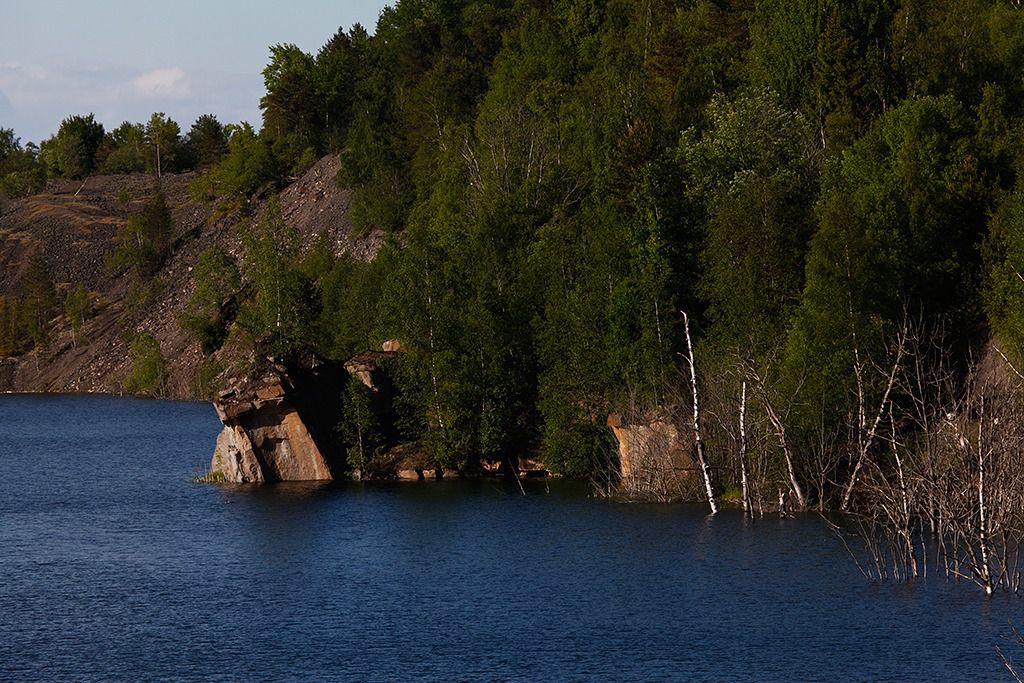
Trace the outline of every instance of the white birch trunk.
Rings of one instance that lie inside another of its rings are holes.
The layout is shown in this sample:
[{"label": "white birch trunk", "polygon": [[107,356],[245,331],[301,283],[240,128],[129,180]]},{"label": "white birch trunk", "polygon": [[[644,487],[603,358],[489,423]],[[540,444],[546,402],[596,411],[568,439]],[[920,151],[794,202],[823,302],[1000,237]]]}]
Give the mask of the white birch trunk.
[{"label": "white birch trunk", "polygon": [[710,470],[705,455],[703,441],[701,436],[699,410],[699,403],[694,355],[689,326],[689,319],[687,313],[683,312],[685,332],[687,344],[688,362],[690,367],[693,407],[693,427],[696,451],[699,466],[702,474],[705,491],[712,515],[717,513],[717,504],[714,496]]},{"label": "white birch trunk", "polygon": [[988,532],[988,515],[985,484],[985,465],[984,426],[985,417],[984,412],[985,407],[984,398],[981,399],[981,414],[978,427],[978,480],[977,484],[979,507],[979,531],[980,571],[982,584],[986,594],[991,595],[993,591],[993,584],[990,566],[990,554]]},{"label": "white birch trunk", "polygon": [[743,380],[741,392],[741,400],[739,418],[740,456],[743,512],[753,518],[753,508],[751,503],[748,479],[747,456],[747,446],[745,422],[746,400],[746,393],[747,383]]}]

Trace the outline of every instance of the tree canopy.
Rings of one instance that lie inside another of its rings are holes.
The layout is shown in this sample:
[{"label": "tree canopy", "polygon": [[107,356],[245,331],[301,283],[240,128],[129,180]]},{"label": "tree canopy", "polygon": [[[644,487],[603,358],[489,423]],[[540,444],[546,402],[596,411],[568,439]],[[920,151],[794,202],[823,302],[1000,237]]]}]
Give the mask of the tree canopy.
[{"label": "tree canopy", "polygon": [[[662,412],[678,402],[684,311],[692,322],[700,361],[716,371],[716,392],[738,396],[745,373],[756,371],[762,396],[786,396],[794,420],[787,438],[809,453],[812,428],[838,429],[854,414],[854,370],[883,364],[888,336],[908,317],[942,320],[962,348],[976,348],[992,335],[1016,355],[1024,350],[1024,256],[1021,141],[1024,130],[1024,9],[1007,0],[875,1],[695,0],[400,0],[383,11],[373,33],[360,25],[334,32],[315,54],[284,42],[268,48],[260,129],[201,116],[187,133],[160,113],[144,124],[125,123],[107,135],[91,115],[70,117],[38,153],[0,135],[0,182],[18,186],[42,163],[51,176],[80,177],[94,170],[160,172],[198,168],[201,197],[257,198],[259,217],[240,226],[245,246],[237,280],[224,254],[204,254],[193,314],[212,326],[228,290],[242,301],[238,323],[282,352],[308,347],[338,358],[397,337],[407,350],[395,371],[403,380],[402,419],[444,464],[538,450],[554,469],[572,474],[594,471],[607,451],[606,415],[627,408]],[[338,154],[356,231],[382,231],[387,242],[372,264],[341,255],[325,238],[301,240],[270,197],[324,154]],[[151,272],[166,252],[166,242],[139,220],[121,242],[151,245],[131,258],[140,272]],[[224,330],[208,330],[213,350]]]}]

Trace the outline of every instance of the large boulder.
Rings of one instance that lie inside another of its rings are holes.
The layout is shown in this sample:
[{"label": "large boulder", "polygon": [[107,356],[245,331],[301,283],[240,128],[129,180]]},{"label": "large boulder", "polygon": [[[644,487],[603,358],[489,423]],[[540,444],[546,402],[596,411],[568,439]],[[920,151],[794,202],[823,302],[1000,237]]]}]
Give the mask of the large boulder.
[{"label": "large boulder", "polygon": [[211,465],[211,472],[216,478],[235,483],[263,483],[285,481],[322,481],[335,479],[344,474],[345,462],[333,431],[345,378],[343,368],[312,356],[284,362],[267,361],[248,377],[220,393],[214,405],[224,427],[218,438]]},{"label": "large boulder", "polygon": [[[524,457],[502,460],[475,460],[459,471],[441,467],[421,442],[403,443],[394,406],[396,388],[389,375],[386,361],[401,355],[399,342],[388,342],[389,350],[362,352],[340,365],[309,355],[284,361],[266,360],[245,378],[232,382],[230,388],[220,393],[214,405],[224,426],[218,438],[207,480],[235,483],[267,483],[283,481],[323,481],[350,477],[360,480],[430,480],[506,476],[533,477],[550,475],[541,463]],[[378,431],[375,446],[360,465],[351,471],[336,429],[343,412],[343,395],[349,382],[359,382],[367,388]]]}]

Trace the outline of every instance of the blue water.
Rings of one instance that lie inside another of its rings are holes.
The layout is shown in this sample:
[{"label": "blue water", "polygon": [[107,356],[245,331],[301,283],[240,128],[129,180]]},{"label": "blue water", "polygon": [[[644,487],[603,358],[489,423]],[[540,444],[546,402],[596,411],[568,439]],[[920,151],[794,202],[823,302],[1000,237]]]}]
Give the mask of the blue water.
[{"label": "blue water", "polygon": [[219,425],[209,405],[97,397],[0,396],[0,681],[236,681],[920,681],[1007,680],[995,646],[1024,657],[1008,640],[1010,621],[1024,626],[1024,602],[1004,595],[988,601],[972,587],[935,581],[911,587],[877,586],[864,581],[838,542],[817,518],[767,519],[751,526],[730,510],[708,521],[702,507],[621,505],[589,500],[579,485],[535,486],[526,498],[495,482],[230,488],[190,484],[192,471],[207,464]]}]

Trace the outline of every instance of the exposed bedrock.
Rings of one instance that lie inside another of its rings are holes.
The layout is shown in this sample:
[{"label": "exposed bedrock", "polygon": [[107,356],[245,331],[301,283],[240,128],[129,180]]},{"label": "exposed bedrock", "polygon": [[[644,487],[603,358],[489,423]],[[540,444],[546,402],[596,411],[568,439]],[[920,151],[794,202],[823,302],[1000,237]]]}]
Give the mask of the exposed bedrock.
[{"label": "exposed bedrock", "polygon": [[214,404],[224,427],[218,438],[210,470],[219,473],[230,483],[265,483],[283,481],[321,481],[334,479],[345,474],[344,454],[331,430],[337,419],[335,412],[340,404],[340,393],[344,385],[344,370],[336,364],[310,355],[284,363],[267,361],[246,379],[221,392]]},{"label": "exposed bedrock", "polygon": [[[213,403],[224,426],[219,435],[210,468],[210,480],[257,484],[287,481],[327,481],[341,478],[363,480],[429,480],[501,476],[530,477],[549,476],[542,463],[524,456],[493,460],[473,460],[458,470],[445,468],[431,457],[427,448],[419,441],[403,442],[396,422],[395,401],[396,390],[388,371],[388,361],[402,355],[399,341],[386,341],[383,351],[365,351],[340,364],[309,355],[286,361],[265,360],[245,378],[233,382]],[[375,446],[358,467],[351,469],[338,433],[339,420],[344,412],[343,395],[349,382],[359,382],[368,389],[369,409],[373,412],[378,431]]]},{"label": "exposed bedrock", "polygon": [[617,441],[620,470],[620,485],[625,492],[645,492],[651,490],[663,490],[667,492],[680,489],[694,473],[694,462],[692,456],[693,440],[689,431],[680,429],[670,413],[664,410],[655,410],[645,414],[629,417],[618,414],[609,415],[607,424],[612,430]]}]

